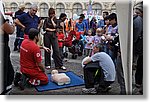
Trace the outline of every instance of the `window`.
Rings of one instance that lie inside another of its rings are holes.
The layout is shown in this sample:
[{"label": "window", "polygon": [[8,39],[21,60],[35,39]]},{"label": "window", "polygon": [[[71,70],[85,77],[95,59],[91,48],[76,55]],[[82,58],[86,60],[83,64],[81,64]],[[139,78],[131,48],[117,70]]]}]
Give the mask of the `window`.
[{"label": "window", "polygon": [[10,8],[11,6],[11,12],[16,12],[18,9],[18,5],[15,3],[11,3]]},{"label": "window", "polygon": [[59,17],[61,13],[65,13],[65,8],[64,4],[60,3],[56,5],[56,17]]},{"label": "window", "polygon": [[40,17],[48,17],[48,5],[46,3],[42,3],[40,6]]},{"label": "window", "polygon": [[6,4],[2,3],[4,11],[5,12],[9,12],[9,8],[4,5]]},{"label": "window", "polygon": [[25,6],[25,10],[23,11],[28,12],[29,11],[32,4],[30,3],[26,3]]},{"label": "window", "polygon": [[96,3],[92,5],[92,10],[94,15],[102,15],[102,8],[101,4],[97,3]]},{"label": "window", "polygon": [[78,16],[83,13],[82,6],[80,3],[77,3],[73,5],[73,14],[77,14]]},{"label": "window", "polygon": [[116,13],[116,4],[114,3],[111,8],[111,13]]}]

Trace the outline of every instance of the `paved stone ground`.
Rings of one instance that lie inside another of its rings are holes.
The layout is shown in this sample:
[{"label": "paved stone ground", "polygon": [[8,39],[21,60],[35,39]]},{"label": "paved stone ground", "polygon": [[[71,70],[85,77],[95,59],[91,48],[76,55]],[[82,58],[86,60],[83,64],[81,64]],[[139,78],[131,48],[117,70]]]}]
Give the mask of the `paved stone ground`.
[{"label": "paved stone ground", "polygon": [[[26,89],[22,91],[17,87],[13,86],[13,88],[10,94],[13,95],[86,95],[81,91],[84,86],[83,84],[83,86],[79,86],[67,88],[59,89],[55,90],[51,90],[42,92],[39,92],[33,87],[24,88]],[[81,60],[85,57],[79,57],[75,60],[71,59],[71,57],[70,55],[67,62],[64,62],[64,66],[68,69],[65,71],[72,71],[78,75],[79,76],[83,76],[83,71],[81,67]],[[20,57],[19,52],[17,52],[13,51],[13,46],[15,45],[13,45],[15,37],[15,34],[14,34],[10,36],[10,40],[9,44],[10,42],[11,54],[11,59],[15,72],[18,70],[19,72],[20,64],[19,66],[19,61]],[[109,92],[105,93],[100,93],[102,92],[97,93],[97,95],[119,95],[120,92],[119,85],[116,80],[115,83],[112,84],[112,88]],[[54,67],[54,63],[52,61],[52,66],[53,68],[49,70],[46,70],[46,72],[47,74],[51,72],[51,71]],[[64,70],[59,70],[59,72],[61,72]],[[44,65],[44,61],[43,59],[43,63]],[[43,54],[43,51],[42,52]]]}]

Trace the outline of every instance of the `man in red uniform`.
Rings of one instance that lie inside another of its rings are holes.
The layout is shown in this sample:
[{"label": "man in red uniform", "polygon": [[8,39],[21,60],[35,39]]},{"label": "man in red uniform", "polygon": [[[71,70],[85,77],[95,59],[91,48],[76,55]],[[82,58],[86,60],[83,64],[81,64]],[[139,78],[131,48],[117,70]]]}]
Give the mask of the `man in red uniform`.
[{"label": "man in red uniform", "polygon": [[[39,33],[40,32],[36,29],[32,28],[29,31],[29,39],[25,39],[22,43],[21,47],[20,48],[20,61],[21,69],[20,69],[22,73],[22,74],[26,75],[29,79],[29,83],[33,85],[40,85],[47,84],[48,82],[48,77],[46,76],[43,64],[40,62],[42,61],[41,57],[41,53],[40,48],[37,44],[37,43],[39,39],[38,35]],[[48,48],[42,47],[46,50],[51,51]]]}]

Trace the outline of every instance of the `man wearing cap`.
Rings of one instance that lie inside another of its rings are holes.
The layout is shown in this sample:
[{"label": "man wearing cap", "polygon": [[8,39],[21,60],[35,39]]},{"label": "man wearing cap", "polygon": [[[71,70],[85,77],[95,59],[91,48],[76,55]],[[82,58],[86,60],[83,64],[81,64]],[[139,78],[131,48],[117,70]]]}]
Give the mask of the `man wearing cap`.
[{"label": "man wearing cap", "polygon": [[[16,38],[14,44],[14,51],[16,51],[20,49],[20,46],[23,39],[24,32],[22,31],[20,26],[16,26],[17,31],[16,32]],[[15,19],[17,19],[21,14],[26,13],[24,12],[25,6],[25,5],[20,5],[19,8],[19,10],[15,12]]]},{"label": "man wearing cap", "polygon": [[[110,88],[110,84],[112,84],[115,80],[116,73],[115,68],[115,66],[110,56],[104,52],[102,52],[103,48],[104,47],[100,44],[96,44],[98,45],[95,45],[93,49],[94,55],[93,55],[85,60],[84,62],[83,60],[84,68],[84,74],[85,88],[84,88],[81,90],[85,93],[90,93],[94,94],[97,93],[96,89],[94,87],[95,82],[95,78],[98,77],[99,84],[99,88],[100,88],[104,91],[108,91]],[[98,69],[95,65],[95,67],[91,67],[87,64],[93,63],[98,61],[99,67]],[[95,74],[96,73],[98,74]]]},{"label": "man wearing cap", "polygon": [[24,38],[26,39],[27,38],[28,40],[29,30],[30,28],[34,28],[39,30],[42,24],[42,22],[36,14],[38,9],[38,6],[36,4],[32,4],[30,8],[29,12],[23,14],[18,17],[15,21],[16,24],[21,27],[24,32]]}]

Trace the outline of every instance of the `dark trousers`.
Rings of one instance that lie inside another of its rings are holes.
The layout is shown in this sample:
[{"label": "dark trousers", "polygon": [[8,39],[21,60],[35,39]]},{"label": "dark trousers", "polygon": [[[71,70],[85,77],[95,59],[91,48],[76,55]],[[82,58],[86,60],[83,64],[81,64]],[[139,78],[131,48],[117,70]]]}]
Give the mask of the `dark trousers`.
[{"label": "dark trousers", "polygon": [[[58,39],[55,32],[49,32],[45,34],[44,37],[44,46],[50,48],[51,50],[51,45],[53,50],[53,55],[52,56],[54,60],[55,66],[55,67],[59,68],[59,67],[63,66],[62,59],[59,52]],[[51,66],[51,53],[49,53],[45,51],[45,66]]]},{"label": "dark trousers", "polygon": [[13,67],[11,63],[10,56],[10,49],[8,45],[9,44],[4,44],[3,49],[4,47],[3,52],[4,56],[3,54],[3,59],[2,63],[4,63],[3,68],[3,74],[4,72],[3,77],[3,90],[5,91],[7,86],[11,85],[14,79],[14,71]]},{"label": "dark trousers", "polygon": [[84,69],[84,75],[85,87],[88,88],[93,88],[94,87],[95,79],[94,81],[95,77],[95,73],[97,69]]},{"label": "dark trousers", "polygon": [[83,41],[79,40],[79,41],[78,45],[79,43],[81,53],[83,53],[84,45]]},{"label": "dark trousers", "polygon": [[126,94],[125,83],[123,70],[121,58],[122,57],[118,55],[117,57],[116,64],[116,69],[117,79],[120,86],[120,90],[122,91],[119,91],[123,94]]},{"label": "dark trousers", "polygon": [[141,85],[143,84],[143,55],[139,55],[139,57],[137,61],[137,66],[135,76],[135,83]]},{"label": "dark trousers", "polygon": [[85,55],[87,56],[91,56],[92,54],[92,49],[85,49]]},{"label": "dark trousers", "polygon": [[18,28],[17,26],[16,38],[14,44],[14,48],[17,48],[18,46],[19,50],[24,37],[24,33],[19,26]]},{"label": "dark trousers", "polygon": [[63,52],[63,47],[59,47],[59,52],[62,59],[64,59]]},{"label": "dark trousers", "polygon": [[[104,74],[101,68],[101,66],[99,69],[95,68],[84,68],[84,74],[85,88],[94,88],[94,85],[97,81],[99,85],[99,86],[104,88],[107,87],[112,83],[114,83],[109,81],[104,81]],[[97,75],[95,75],[97,71],[98,69],[98,71]]]}]

